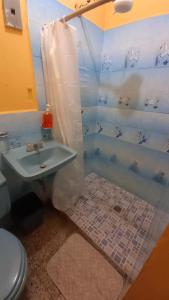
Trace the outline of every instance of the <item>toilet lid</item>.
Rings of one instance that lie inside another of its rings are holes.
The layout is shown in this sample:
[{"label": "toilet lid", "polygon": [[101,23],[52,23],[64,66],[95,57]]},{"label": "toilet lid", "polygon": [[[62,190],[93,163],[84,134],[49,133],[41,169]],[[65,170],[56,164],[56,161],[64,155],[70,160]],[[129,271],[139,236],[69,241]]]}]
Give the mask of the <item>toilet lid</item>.
[{"label": "toilet lid", "polygon": [[18,239],[13,235],[7,231],[3,229],[0,229],[0,299],[6,299],[11,293],[18,281],[18,278],[20,274],[22,265],[22,252],[21,245]]}]

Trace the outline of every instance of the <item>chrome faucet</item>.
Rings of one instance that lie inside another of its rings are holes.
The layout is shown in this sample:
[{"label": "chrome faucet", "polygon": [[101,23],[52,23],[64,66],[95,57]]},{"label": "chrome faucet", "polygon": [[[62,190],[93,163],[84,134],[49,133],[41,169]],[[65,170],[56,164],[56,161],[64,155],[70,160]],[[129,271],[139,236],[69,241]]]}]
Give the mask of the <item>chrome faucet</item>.
[{"label": "chrome faucet", "polygon": [[0,138],[4,138],[8,137],[8,132],[6,131],[0,131]]},{"label": "chrome faucet", "polygon": [[39,154],[39,150],[43,148],[43,142],[41,141],[38,142],[33,144],[34,151],[37,151]]},{"label": "chrome faucet", "polygon": [[40,152],[40,148],[41,149],[44,147],[43,142],[44,141],[37,141],[39,142],[28,144],[26,146],[26,151],[29,152],[36,151],[38,154]]}]

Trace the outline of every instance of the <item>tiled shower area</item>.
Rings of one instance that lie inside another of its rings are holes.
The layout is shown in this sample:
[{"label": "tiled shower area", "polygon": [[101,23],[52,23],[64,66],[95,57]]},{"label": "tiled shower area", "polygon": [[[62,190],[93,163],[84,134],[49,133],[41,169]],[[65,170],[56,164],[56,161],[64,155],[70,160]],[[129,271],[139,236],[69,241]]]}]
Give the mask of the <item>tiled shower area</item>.
[{"label": "tiled shower area", "polygon": [[[104,178],[99,176],[94,173],[90,173],[85,179],[85,187],[83,195],[80,198],[73,209],[68,209],[66,213],[70,218],[95,245],[98,249],[102,250],[111,261],[117,270],[131,281],[132,281],[136,278],[150,254],[156,242],[157,236],[160,236],[162,229],[169,220],[168,215],[161,211],[156,209],[150,204],[119,187],[113,184]],[[161,227],[154,231],[154,225],[159,219],[162,220]]]}]

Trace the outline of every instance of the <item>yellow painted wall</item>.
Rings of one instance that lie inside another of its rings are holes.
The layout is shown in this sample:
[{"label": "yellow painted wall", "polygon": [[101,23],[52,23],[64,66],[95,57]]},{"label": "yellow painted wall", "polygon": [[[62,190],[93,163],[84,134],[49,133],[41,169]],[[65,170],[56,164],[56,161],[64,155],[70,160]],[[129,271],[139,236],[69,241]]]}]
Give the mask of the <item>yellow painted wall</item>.
[{"label": "yellow painted wall", "polygon": [[[84,14],[83,16],[88,19],[88,20],[92,22],[102,29],[104,29],[105,15],[105,10],[106,8],[104,4],[103,6],[96,8],[96,9]],[[74,10],[75,4],[78,1],[74,0],[58,0],[58,2],[59,2]]]},{"label": "yellow painted wall", "polygon": [[130,23],[136,21],[151,17],[169,13],[169,0],[133,0],[134,4],[133,9],[129,12],[125,14],[117,14],[113,15],[112,13],[114,9],[113,8],[113,3],[109,3],[105,5],[106,7],[104,30],[106,30],[119,26]]},{"label": "yellow painted wall", "polygon": [[[87,12],[84,16],[98,26],[104,30],[106,30],[126,24],[136,21],[151,17],[169,13],[169,0],[133,0],[134,2],[133,10],[128,13],[124,14],[113,14],[114,8],[113,9],[114,4],[113,3],[109,3],[88,13]],[[74,9],[74,6],[76,2],[76,0],[57,0],[70,8]]]},{"label": "yellow painted wall", "polygon": [[6,113],[22,111],[33,111],[38,109],[35,90],[35,83],[31,50],[29,36],[27,17],[26,6],[26,0],[21,0],[21,6],[23,27],[23,31],[16,30],[5,27],[4,22],[2,6],[2,0],[0,0],[0,113]]}]

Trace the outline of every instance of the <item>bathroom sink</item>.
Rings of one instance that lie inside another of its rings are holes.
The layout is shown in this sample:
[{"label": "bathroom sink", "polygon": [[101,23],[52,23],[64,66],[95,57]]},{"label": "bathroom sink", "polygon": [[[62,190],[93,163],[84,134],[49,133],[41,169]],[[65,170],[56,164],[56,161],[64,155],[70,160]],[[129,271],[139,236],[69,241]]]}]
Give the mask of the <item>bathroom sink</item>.
[{"label": "bathroom sink", "polygon": [[49,141],[51,142],[44,143],[44,147],[38,151],[26,152],[26,145],[15,149],[11,149],[8,153],[4,154],[4,157],[8,164],[22,177],[24,181],[31,181],[39,179],[50,174],[55,173],[59,169],[63,167],[68,163],[76,158],[77,152],[66,146],[58,143],[54,141]]}]

